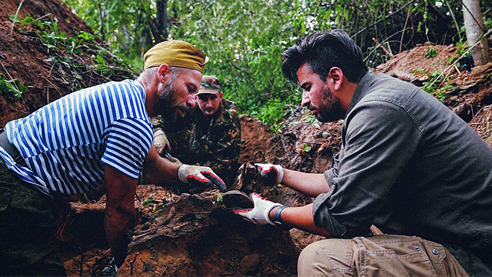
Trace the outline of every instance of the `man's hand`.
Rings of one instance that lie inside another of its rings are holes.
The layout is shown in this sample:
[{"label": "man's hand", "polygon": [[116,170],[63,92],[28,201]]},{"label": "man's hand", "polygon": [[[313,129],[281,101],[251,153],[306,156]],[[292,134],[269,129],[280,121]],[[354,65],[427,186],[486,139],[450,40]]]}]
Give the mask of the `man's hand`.
[{"label": "man's hand", "polygon": [[245,210],[233,210],[234,213],[239,215],[243,217],[247,220],[256,224],[262,225],[267,224],[275,225],[275,223],[271,221],[269,217],[269,213],[273,208],[279,206],[283,206],[278,203],[274,203],[261,197],[261,196],[256,193],[252,193],[250,196],[254,203],[254,208]]},{"label": "man's hand", "polygon": [[214,173],[211,168],[207,167],[182,164],[178,170],[178,177],[181,182],[186,183],[191,185],[190,193],[199,193],[209,189],[215,184],[220,191],[225,191],[227,188],[223,180]]},{"label": "man's hand", "polygon": [[162,129],[158,128],[159,129],[156,129],[153,135],[153,142],[155,147],[158,154],[161,155],[164,150],[170,151],[170,144],[165,134]]},{"label": "man's hand", "polygon": [[261,179],[264,183],[265,186],[274,186],[281,183],[283,179],[284,173],[283,167],[279,165],[267,164],[257,163],[254,165],[258,166],[261,171]]}]

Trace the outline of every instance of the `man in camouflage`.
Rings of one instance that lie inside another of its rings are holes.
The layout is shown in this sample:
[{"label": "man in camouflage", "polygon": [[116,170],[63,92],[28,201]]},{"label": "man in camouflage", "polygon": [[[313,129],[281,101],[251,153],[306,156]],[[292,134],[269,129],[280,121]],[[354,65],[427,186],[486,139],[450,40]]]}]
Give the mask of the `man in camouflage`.
[{"label": "man in camouflage", "polygon": [[220,81],[214,76],[204,76],[200,89],[196,96],[198,107],[188,114],[182,116],[171,122],[160,119],[154,120],[154,142],[160,154],[178,162],[197,164],[211,167],[225,182],[229,187],[233,184],[239,165],[238,160],[240,152],[240,124],[234,103],[223,98],[223,94],[220,90]]}]

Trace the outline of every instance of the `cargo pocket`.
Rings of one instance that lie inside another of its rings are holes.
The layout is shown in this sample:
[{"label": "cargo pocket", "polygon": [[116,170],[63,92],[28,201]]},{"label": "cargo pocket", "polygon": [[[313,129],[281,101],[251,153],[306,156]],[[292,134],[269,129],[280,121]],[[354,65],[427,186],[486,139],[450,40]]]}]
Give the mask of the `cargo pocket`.
[{"label": "cargo pocket", "polygon": [[[426,248],[422,243],[420,239],[416,237],[394,236],[377,236],[369,238],[354,238],[357,246],[354,256],[356,267],[359,272],[359,276],[440,276],[436,271],[434,265],[429,256]],[[442,257],[436,259],[442,261]],[[441,252],[436,255],[442,255]]]},{"label": "cargo pocket", "polygon": [[404,277],[411,276],[406,272],[405,268],[398,258],[396,254],[393,250],[360,250],[359,255],[359,262],[357,266],[359,272],[359,276],[399,276]]},{"label": "cargo pocket", "polygon": [[359,252],[360,258],[359,268],[360,276],[400,276],[404,277],[409,276],[438,276],[434,270],[432,264],[425,253],[417,253],[402,255],[397,255],[394,250],[363,250]]}]

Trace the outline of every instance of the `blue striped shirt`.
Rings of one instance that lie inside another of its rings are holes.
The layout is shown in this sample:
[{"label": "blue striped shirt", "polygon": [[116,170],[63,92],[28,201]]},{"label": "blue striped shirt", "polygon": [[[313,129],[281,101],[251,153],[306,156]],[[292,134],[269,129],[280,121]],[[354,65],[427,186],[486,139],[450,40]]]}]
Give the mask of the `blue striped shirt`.
[{"label": "blue striped shirt", "polygon": [[[108,165],[118,170],[131,178],[137,179],[143,166],[143,162],[149,151],[152,143],[152,127],[147,113],[145,109],[145,90],[141,84],[132,80],[127,80],[120,82],[112,82],[81,90],[70,94],[48,105],[41,108],[27,117],[9,122],[5,127],[5,131],[9,140],[20,152],[30,169],[23,168],[24,176],[30,176],[27,172],[32,171],[35,176],[31,179],[46,191],[53,191],[69,195],[84,193],[102,184],[104,177],[104,166]],[[12,169],[19,168],[19,165],[12,165],[7,162],[7,166]],[[5,152],[0,151],[1,156],[5,156]]]}]

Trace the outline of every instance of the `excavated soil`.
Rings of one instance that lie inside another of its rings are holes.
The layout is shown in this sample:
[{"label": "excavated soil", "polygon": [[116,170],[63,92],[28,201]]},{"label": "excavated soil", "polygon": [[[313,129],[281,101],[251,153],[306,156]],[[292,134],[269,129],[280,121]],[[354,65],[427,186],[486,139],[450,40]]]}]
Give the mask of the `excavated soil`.
[{"label": "excavated soil", "polygon": [[[294,229],[287,231],[270,226],[258,226],[243,220],[226,208],[221,202],[219,192],[215,190],[196,195],[182,194],[177,196],[166,189],[142,183],[138,187],[135,203],[138,219],[128,257],[119,271],[119,276],[220,276],[224,275],[245,276],[295,276],[298,253],[309,243],[323,238]],[[62,47],[55,49],[48,48],[41,38],[40,29],[18,23],[13,27],[8,15],[15,15],[22,1],[22,6],[18,12],[20,20],[28,15],[38,20],[58,20],[58,32],[64,32],[69,36],[76,36],[81,30],[92,33],[89,27],[65,5],[56,0],[4,0],[0,6],[0,72],[6,80],[17,79],[29,89],[20,101],[13,101],[2,92],[0,96],[0,127],[10,120],[24,116],[77,88],[86,87],[112,80],[134,78],[136,74],[118,64],[111,55],[104,56],[105,62],[115,70],[104,73],[94,69],[93,57],[99,48],[93,45],[81,48],[84,54],[75,54]],[[302,109],[294,107],[285,117],[284,125],[275,133],[256,119],[247,115],[241,115],[242,142],[240,163],[265,162],[280,164],[286,168],[309,172],[322,172],[331,166],[331,157],[340,150],[340,122],[319,123]],[[442,72],[448,86],[439,96],[446,105],[469,123],[488,144],[492,143],[492,131],[491,64],[473,68],[470,73],[456,66],[447,65],[449,58],[457,53],[454,46],[433,45],[437,54],[434,58],[425,58],[430,45],[423,45],[398,54],[387,63],[374,70],[388,74],[422,86],[429,81],[427,73]],[[104,188],[73,198],[68,229],[60,242],[61,254],[69,276],[100,276],[111,259],[105,236],[103,224],[105,203]],[[260,185],[252,187],[254,178],[241,171],[241,177],[248,176],[249,181],[240,186],[242,190],[254,190],[271,200],[289,206],[298,206],[310,203],[312,199],[285,187],[265,188]],[[64,59],[74,64],[55,62]]]}]

